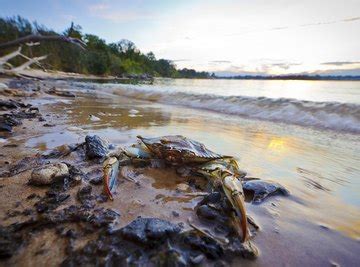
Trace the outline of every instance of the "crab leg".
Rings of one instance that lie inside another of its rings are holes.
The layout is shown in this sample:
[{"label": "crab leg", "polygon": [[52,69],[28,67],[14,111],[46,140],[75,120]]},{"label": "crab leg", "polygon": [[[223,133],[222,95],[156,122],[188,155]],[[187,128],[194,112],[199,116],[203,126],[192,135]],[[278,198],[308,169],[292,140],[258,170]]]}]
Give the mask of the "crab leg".
[{"label": "crab leg", "polygon": [[108,195],[109,199],[113,200],[113,197],[111,191],[115,186],[117,177],[118,175],[119,162],[116,157],[111,157],[104,161],[103,166],[103,170],[104,192]]},{"label": "crab leg", "polygon": [[225,193],[227,197],[231,203],[237,214],[240,218],[241,220],[240,224],[242,232],[242,238],[243,236],[242,242],[246,241],[248,238],[247,217],[244,200],[244,195],[242,185],[240,181],[233,175],[231,173],[227,173],[225,177],[223,177],[223,181],[222,185]]}]

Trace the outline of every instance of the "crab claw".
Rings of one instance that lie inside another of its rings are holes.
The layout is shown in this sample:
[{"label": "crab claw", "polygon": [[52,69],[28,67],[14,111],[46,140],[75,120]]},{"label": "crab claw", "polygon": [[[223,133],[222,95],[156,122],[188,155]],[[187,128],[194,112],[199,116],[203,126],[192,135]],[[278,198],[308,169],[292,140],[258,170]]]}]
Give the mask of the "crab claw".
[{"label": "crab claw", "polygon": [[113,200],[113,197],[111,191],[114,187],[116,183],[116,179],[118,175],[119,161],[114,157],[110,157],[104,161],[103,166],[103,174],[104,188],[104,192],[108,195],[109,199]]},{"label": "crab claw", "polygon": [[240,224],[243,238],[242,241],[243,242],[247,241],[248,237],[247,218],[244,200],[244,195],[242,185],[239,179],[230,173],[228,173],[223,179],[223,185],[222,185],[225,193],[227,197],[231,203],[241,221]]}]

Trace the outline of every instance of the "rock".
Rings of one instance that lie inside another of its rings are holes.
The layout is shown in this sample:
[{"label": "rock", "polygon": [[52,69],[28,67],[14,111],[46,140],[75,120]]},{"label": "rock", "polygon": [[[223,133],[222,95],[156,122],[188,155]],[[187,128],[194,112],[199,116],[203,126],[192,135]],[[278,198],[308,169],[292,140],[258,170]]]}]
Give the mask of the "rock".
[{"label": "rock", "polygon": [[66,177],[69,176],[69,170],[66,164],[62,163],[53,163],[55,164],[50,164],[34,169],[32,173],[30,178],[29,183],[33,185],[49,185]]},{"label": "rock", "polygon": [[192,249],[202,251],[208,258],[213,259],[218,259],[224,254],[222,246],[214,239],[211,238],[206,236],[200,236],[191,232],[185,236],[184,243],[190,246]]},{"label": "rock", "polygon": [[194,265],[199,265],[205,258],[206,257],[202,254],[199,254],[199,255],[191,257],[190,258],[190,262]]},{"label": "rock", "polygon": [[209,220],[213,220],[220,216],[220,214],[218,212],[207,205],[201,205],[197,210],[196,212],[198,216]]},{"label": "rock", "polygon": [[47,91],[46,93],[53,95],[55,95],[65,97],[71,97],[71,98],[75,97],[75,94],[72,93],[68,91],[64,90],[60,90],[54,87],[53,88]]},{"label": "rock", "polygon": [[94,122],[102,120],[100,118],[93,115],[89,115],[89,119]]},{"label": "rock", "polygon": [[0,132],[12,132],[12,126],[2,122],[0,122]]},{"label": "rock", "polygon": [[213,204],[220,203],[221,199],[221,193],[219,192],[213,192],[205,196],[201,202],[200,203],[201,205],[208,204]]},{"label": "rock", "polygon": [[0,116],[0,131],[7,132],[12,132],[12,128],[13,126],[17,126],[22,124],[23,123],[12,114],[4,114]]},{"label": "rock", "polygon": [[85,145],[86,155],[89,159],[96,158],[101,158],[106,156],[109,152],[108,146],[109,146],[108,142],[105,140],[96,135],[93,136],[87,135],[85,139]]},{"label": "rock", "polygon": [[250,192],[254,195],[252,199],[253,203],[260,203],[266,198],[271,195],[280,194],[284,195],[285,196],[289,195],[289,191],[283,187],[283,186],[278,183],[270,181],[268,181],[253,179],[255,180],[249,180],[244,182],[243,185],[244,193],[246,194]]},{"label": "rock", "polygon": [[56,190],[48,190],[50,191],[46,192],[45,196],[38,201],[35,205],[37,212],[42,213],[56,209],[58,207],[66,200],[70,197],[70,195],[65,193],[62,193]]},{"label": "rock", "polygon": [[8,87],[6,84],[2,83],[0,83],[0,90],[4,90],[9,88]]},{"label": "rock", "polygon": [[179,213],[175,211],[172,211],[172,215],[175,217],[179,217]]},{"label": "rock", "polygon": [[179,183],[181,184],[178,184],[176,188],[178,189],[176,190],[183,191],[188,191],[190,187],[190,186],[184,183]]},{"label": "rock", "polygon": [[230,252],[230,253],[238,256],[242,256],[243,258],[253,260],[257,258],[259,254],[259,250],[258,249],[251,241],[247,241],[243,243],[239,242],[241,241],[237,239],[232,242],[231,246],[227,248],[228,252]]},{"label": "rock", "polygon": [[89,179],[89,182],[94,185],[97,185],[102,184],[103,180],[103,173],[101,169],[95,169],[91,171],[90,170],[87,174],[86,172],[86,178]]},{"label": "rock", "polygon": [[95,205],[95,198],[93,194],[92,196],[92,188],[89,184],[88,186],[82,187],[77,193],[77,199],[82,203],[83,207],[88,208],[93,208]]},{"label": "rock", "polygon": [[0,259],[7,258],[11,257],[17,250],[21,245],[23,241],[21,235],[21,234],[15,232],[10,228],[12,227],[4,227],[0,226]]},{"label": "rock", "polygon": [[145,245],[153,245],[158,242],[162,242],[169,237],[174,234],[180,232],[180,227],[167,221],[161,219],[155,218],[138,218],[129,224],[120,230],[121,234],[124,239]]},{"label": "rock", "polygon": [[1,100],[0,98],[0,109],[6,110],[7,109],[15,109],[19,107],[19,106],[15,101],[9,100]]}]

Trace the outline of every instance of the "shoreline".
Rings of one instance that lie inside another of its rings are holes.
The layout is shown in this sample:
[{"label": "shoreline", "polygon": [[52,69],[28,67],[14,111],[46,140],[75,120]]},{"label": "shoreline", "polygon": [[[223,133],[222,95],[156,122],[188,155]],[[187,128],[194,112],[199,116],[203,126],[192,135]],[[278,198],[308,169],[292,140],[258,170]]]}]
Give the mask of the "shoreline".
[{"label": "shoreline", "polygon": [[[350,232],[354,230],[358,210],[352,210],[339,200],[328,195],[326,191],[312,189],[307,192],[299,181],[285,180],[275,168],[281,163],[282,155],[290,159],[300,153],[312,153],[315,148],[287,134],[271,139],[272,133],[251,132],[260,128],[272,128],[265,123],[249,122],[250,126],[236,122],[227,121],[226,125],[222,125],[205,111],[199,111],[178,107],[169,108],[161,104],[117,96],[97,95],[98,99],[93,100],[97,92],[86,92],[86,88],[82,90],[72,90],[73,86],[70,82],[66,82],[58,89],[73,92],[76,97],[66,97],[41,93],[33,97],[18,97],[38,107],[46,122],[24,120],[22,126],[15,127],[14,134],[7,136],[8,141],[2,144],[2,165],[6,161],[14,162],[26,156],[47,152],[62,144],[72,144],[82,142],[87,133],[97,134],[108,139],[111,143],[122,146],[133,143],[137,134],[143,133],[150,136],[173,134],[181,130],[181,134],[187,135],[203,142],[218,151],[240,157],[241,166],[252,175],[266,178],[279,176],[280,182],[290,189],[291,197],[274,197],[260,205],[247,205],[248,211],[260,225],[260,231],[254,236],[253,241],[260,251],[260,257],[254,262],[235,259],[232,264],[238,263],[262,266],[284,264],[299,265],[300,263],[353,265],[358,261],[359,234],[356,230],[353,238],[346,237],[341,228],[349,227]],[[139,215],[155,215],[174,222],[187,222],[187,216],[196,220],[194,209],[199,199],[188,199],[171,190],[183,181],[177,179],[168,181],[174,174],[166,172],[151,171],[143,173],[142,189],[137,189],[129,182],[120,183],[116,196],[117,200],[112,203],[107,202],[98,205],[113,209],[121,214],[118,227],[124,226]],[[2,197],[0,215],[2,219],[19,201],[30,209],[33,202],[25,200],[33,191],[40,195],[45,193],[45,188],[30,188],[26,185],[30,170],[11,178],[0,178]],[[34,264],[46,259],[56,265],[64,255],[56,256],[49,250],[40,256],[31,256],[41,248],[41,243],[47,240],[45,247],[58,246],[61,252],[65,245],[63,241],[56,242],[56,233],[47,231],[32,240],[34,246],[30,251],[27,246],[21,249],[19,254],[9,260],[8,264],[21,264],[21,258],[27,260],[32,259]],[[316,210],[325,208],[328,200],[335,211],[323,220]],[[267,165],[261,170],[255,155],[263,154]],[[86,172],[94,171],[101,166],[94,163],[82,166]],[[56,83],[44,80],[40,86],[50,90]],[[16,216],[6,219],[7,225],[20,220]],[[95,193],[100,194],[102,186],[92,186]],[[346,220],[349,224],[341,224],[341,219],[348,210]],[[89,114],[98,117],[99,121],[90,121]],[[268,146],[273,144],[265,155],[262,146]],[[75,154],[69,161],[73,163],[78,160]],[[312,177],[303,171],[301,175],[308,179]],[[131,197],[125,193],[133,191],[138,193]],[[179,218],[172,215],[174,210],[180,213]],[[158,205],[156,199],[158,194],[162,195]],[[335,190],[332,184],[322,185]],[[318,247],[325,241],[328,247]],[[80,238],[80,245],[88,240]],[[45,127],[45,122],[55,126]],[[77,164],[86,164],[79,160]],[[284,178],[290,173],[283,173]],[[245,140],[238,145],[239,140]],[[314,196],[320,197],[315,201]],[[256,150],[251,154],[251,149]]]}]

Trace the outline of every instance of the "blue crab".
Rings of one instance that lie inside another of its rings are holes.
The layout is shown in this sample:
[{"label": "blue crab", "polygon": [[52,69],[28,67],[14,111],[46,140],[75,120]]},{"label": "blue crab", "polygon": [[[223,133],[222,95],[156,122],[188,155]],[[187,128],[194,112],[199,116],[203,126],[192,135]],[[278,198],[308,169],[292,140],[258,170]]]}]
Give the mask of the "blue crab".
[{"label": "blue crab", "polygon": [[[201,143],[179,135],[174,136],[166,136],[155,138],[146,138],[138,136],[140,142],[127,149],[122,150],[122,161],[125,157],[131,164],[135,161],[160,160],[164,161],[167,165],[189,168],[192,173],[203,176],[209,180],[213,186],[220,186],[231,204],[237,216],[233,217],[239,222],[235,224],[242,237],[243,242],[248,239],[247,217],[244,200],[244,194],[242,186],[241,179],[245,174],[239,170],[237,162],[233,157],[220,155],[208,149]],[[112,191],[117,175],[119,166],[119,155],[116,156],[109,156],[104,163],[103,172],[104,170],[104,192],[113,200]]]}]

